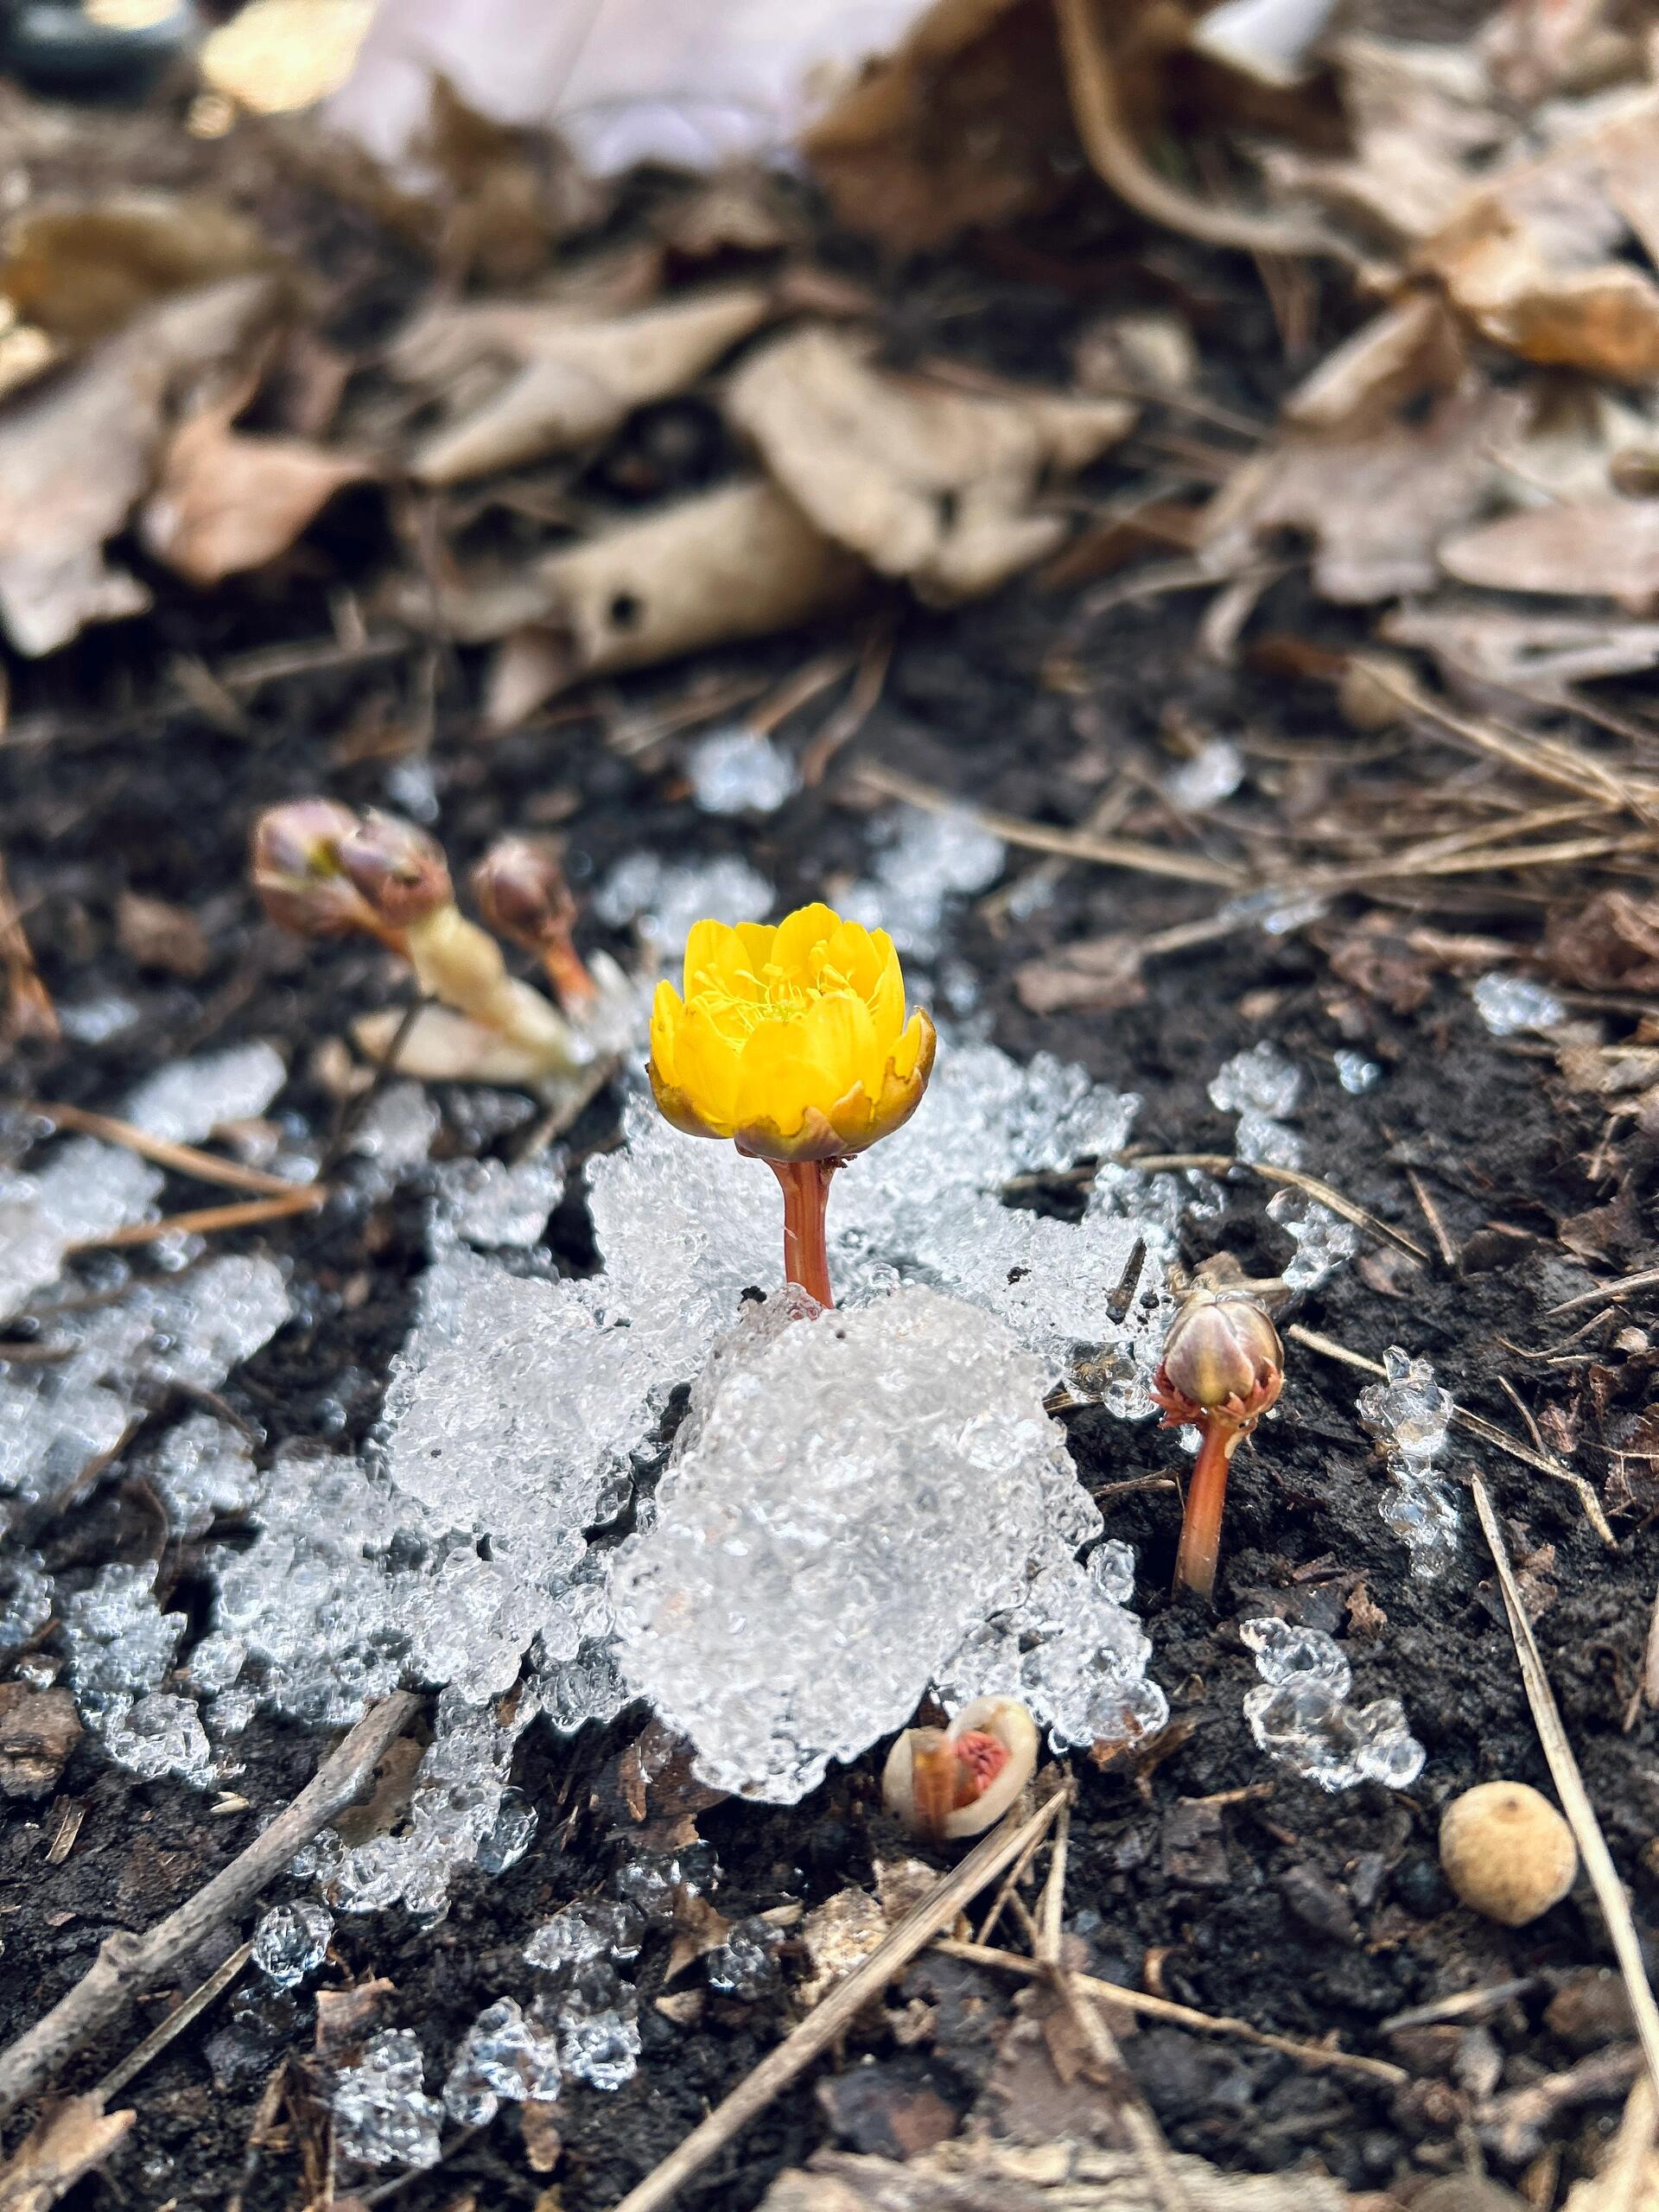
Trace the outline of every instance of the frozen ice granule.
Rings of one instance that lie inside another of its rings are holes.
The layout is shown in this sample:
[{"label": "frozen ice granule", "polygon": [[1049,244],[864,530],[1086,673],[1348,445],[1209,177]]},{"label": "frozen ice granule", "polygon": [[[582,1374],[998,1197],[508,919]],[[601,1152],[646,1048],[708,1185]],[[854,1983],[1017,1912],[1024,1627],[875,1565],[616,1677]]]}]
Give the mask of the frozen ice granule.
[{"label": "frozen ice granule", "polygon": [[640,2046],[637,1992],[601,1961],[580,1970],[569,1986],[559,1993],[550,2009],[559,2033],[561,2059],[566,2071],[599,2090],[614,2090],[623,2086],[635,2074]]},{"label": "frozen ice granule", "polygon": [[1560,1025],[1567,1018],[1567,1007],[1554,991],[1537,982],[1491,971],[1477,979],[1471,992],[1478,1014],[1491,1033],[1500,1038],[1529,1032],[1546,1032]]},{"label": "frozen ice granule", "polygon": [[1271,1043],[1264,1040],[1226,1061],[1209,1085],[1210,1100],[1219,1110],[1240,1112],[1253,1109],[1278,1121],[1294,1112],[1301,1091],[1301,1071]]},{"label": "frozen ice granule", "polygon": [[162,1187],[162,1173],[129,1151],[77,1136],[58,1144],[46,1166],[36,1173],[0,1178],[0,1319],[9,1319],[21,1310],[34,1292],[57,1279],[71,1245],[99,1240],[144,1218]]},{"label": "frozen ice granule", "polygon": [[758,1915],[734,1923],[724,1941],[707,1952],[702,1963],[708,1985],[717,1992],[751,2002],[769,1994],[782,1986],[776,1953],[781,1933]]},{"label": "frozen ice granule", "polygon": [[71,1678],[84,1711],[153,1689],[169,1670],[188,1619],[183,1613],[162,1613],[153,1593],[157,1566],[153,1560],[141,1565],[110,1564],[100,1569],[89,1587],[62,1600],[60,1632],[69,1650]]},{"label": "frozen ice granule", "polygon": [[516,2000],[504,1997],[481,2012],[459,2045],[443,2089],[444,2106],[456,2123],[478,2127],[493,2120],[502,2101],[549,2102],[556,2098],[562,2081],[556,2037],[532,2025]]},{"label": "frozen ice granule", "polygon": [[154,1691],[127,1706],[120,1702],[110,1707],[100,1723],[104,1746],[114,1762],[147,1781],[171,1776],[198,1787],[207,1788],[213,1779],[211,1749],[194,1704],[188,1699]]},{"label": "frozen ice granule", "polygon": [[1222,802],[1236,791],[1245,774],[1245,760],[1235,743],[1217,737],[1205,741],[1192,757],[1170,772],[1164,779],[1166,792],[1173,804],[1183,811],[1197,812]]},{"label": "frozen ice granule", "polygon": [[798,776],[792,758],[762,732],[739,725],[709,734],[689,747],[685,765],[696,804],[704,811],[719,815],[775,812],[798,787]]},{"label": "frozen ice granule", "polygon": [[416,2037],[408,2030],[384,2031],[369,2040],[358,2065],[340,2069],[336,2075],[331,2101],[337,2149],[341,2158],[367,2165],[422,2169],[435,2164],[441,2154],[440,2124],[443,2107],[423,2093],[424,2067]]},{"label": "frozen ice granule", "polygon": [[37,1554],[22,1554],[0,1560],[0,1658],[23,1647],[41,1633],[53,1616],[54,1579],[45,1572]]},{"label": "frozen ice granule", "polygon": [[1243,1622],[1240,1637],[1254,1653],[1262,1682],[1243,1699],[1244,1717],[1259,1747],[1332,1793],[1370,1779],[1390,1788],[1406,1788],[1421,1770],[1425,1752],[1410,1733],[1399,1700],[1389,1697],[1359,1708],[1347,1701],[1352,1677],[1346,1659],[1329,1635],[1269,1617]]},{"label": "frozen ice granule", "polygon": [[631,1903],[590,1898],[565,1906],[532,1934],[522,1954],[531,1965],[550,1972],[579,1968],[601,1958],[626,1962],[638,1957],[644,1933],[642,1916]]},{"label": "frozen ice granule", "polygon": [[1343,1048],[1333,1053],[1333,1061],[1342,1088],[1351,1096],[1363,1096],[1373,1090],[1380,1079],[1382,1071],[1379,1065],[1355,1050]]},{"label": "frozen ice granule", "polygon": [[286,1065],[278,1053],[268,1044],[256,1041],[167,1065],[128,1094],[122,1117],[152,1135],[173,1142],[198,1143],[222,1124],[250,1119],[263,1114],[286,1080]]},{"label": "frozen ice granule", "polygon": [[1241,1640],[1255,1656],[1257,1669],[1264,1682],[1279,1688],[1296,1678],[1314,1681],[1339,1699],[1346,1696],[1352,1682],[1350,1665],[1334,1639],[1323,1630],[1302,1627],[1271,1615],[1243,1621],[1240,1627]]},{"label": "frozen ice granule", "polygon": [[1452,1397],[1436,1383],[1432,1363],[1412,1358],[1399,1346],[1390,1346],[1384,1354],[1385,1380],[1367,1387],[1358,1395],[1357,1407],[1361,1421],[1384,1452],[1425,1463],[1436,1456],[1442,1447],[1455,1407]]},{"label": "frozen ice granule", "polygon": [[1267,1215],[1294,1241],[1294,1255],[1282,1270],[1282,1278],[1288,1288],[1304,1291],[1316,1287],[1358,1251],[1360,1237],[1357,1227],[1302,1191],[1283,1188],[1268,1199]]},{"label": "frozen ice granule", "polygon": [[190,1415],[170,1429],[143,1465],[143,1474],[164,1506],[175,1535],[193,1538],[206,1534],[218,1516],[241,1512],[252,1503],[261,1486],[250,1446],[243,1432],[212,1414],[202,1411]]},{"label": "frozen ice granule", "polygon": [[323,1961],[334,1924],[331,1913],[313,1900],[304,1899],[269,1908],[261,1916],[253,1936],[251,1960],[277,1992],[294,1986]]},{"label": "frozen ice granule", "polygon": [[950,903],[988,887],[1001,874],[1007,855],[1003,840],[982,828],[967,810],[937,811],[900,805],[871,825],[878,852],[870,875],[850,887],[842,900],[843,912],[869,927],[887,930],[901,952],[925,961],[937,955],[945,910]]},{"label": "frozen ice granule", "polygon": [[456,1160],[437,1168],[434,1179],[437,1200],[436,1228],[480,1249],[527,1248],[538,1243],[550,1215],[563,1197],[564,1186],[563,1154],[544,1151],[512,1165],[493,1160]]}]

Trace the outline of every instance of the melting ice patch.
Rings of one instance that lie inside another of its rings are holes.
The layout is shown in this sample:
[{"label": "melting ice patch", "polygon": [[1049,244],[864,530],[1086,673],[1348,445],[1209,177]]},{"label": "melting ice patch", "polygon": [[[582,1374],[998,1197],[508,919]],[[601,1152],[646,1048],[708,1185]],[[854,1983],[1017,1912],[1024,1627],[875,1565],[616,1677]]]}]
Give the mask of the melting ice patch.
[{"label": "melting ice patch", "polygon": [[852,886],[842,900],[843,912],[868,927],[886,929],[902,954],[919,961],[931,961],[939,950],[941,928],[949,907],[995,882],[1006,862],[1004,841],[983,829],[965,811],[941,812],[904,805],[878,818],[871,830],[876,853],[870,874]]},{"label": "melting ice patch", "polygon": [[1359,1418],[1384,1457],[1392,1479],[1378,1504],[1382,1520],[1408,1548],[1413,1575],[1426,1581],[1438,1579],[1456,1554],[1459,1516],[1455,1493],[1433,1470],[1443,1449],[1455,1407],[1452,1398],[1437,1384],[1431,1363],[1412,1358],[1399,1346],[1391,1346],[1384,1354],[1384,1381],[1368,1386],[1357,1399]]},{"label": "melting ice patch", "polygon": [[1244,1715],[1258,1746],[1331,1793],[1353,1787],[1368,1779],[1394,1789],[1407,1788],[1424,1764],[1424,1747],[1410,1734],[1400,1700],[1389,1697],[1360,1707],[1351,1703],[1351,1669],[1336,1641],[1323,1630],[1300,1628],[1277,1618],[1266,1617],[1242,1622],[1240,1637],[1255,1656],[1261,1683],[1244,1697]]}]

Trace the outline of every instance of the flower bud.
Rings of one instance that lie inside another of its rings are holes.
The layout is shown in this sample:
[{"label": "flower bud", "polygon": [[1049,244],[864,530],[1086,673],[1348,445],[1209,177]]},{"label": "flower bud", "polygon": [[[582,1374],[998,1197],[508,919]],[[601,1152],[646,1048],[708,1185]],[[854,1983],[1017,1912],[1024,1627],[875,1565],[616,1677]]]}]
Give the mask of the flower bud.
[{"label": "flower bud", "polygon": [[515,836],[499,840],[478,863],[472,878],[473,893],[488,927],[539,957],[559,998],[569,1010],[588,1004],[597,996],[597,988],[575,948],[572,933],[576,916],[576,905],[556,858],[547,847]]},{"label": "flower bud", "polygon": [[962,1710],[946,1729],[920,1728],[905,1731],[892,1745],[883,1772],[883,1802],[912,1833],[935,1843],[982,1833],[1014,1804],[1034,1771],[1039,1744],[1036,1726],[1025,1706],[1007,1697],[977,1699]]},{"label": "flower bud", "polygon": [[1166,1335],[1158,1380],[1161,1399],[1181,1402],[1189,1420],[1212,1411],[1251,1419],[1274,1402],[1282,1381],[1282,1351],[1277,1333],[1264,1308],[1245,1292],[1200,1289],[1192,1294],[1179,1309]]},{"label": "flower bud", "polygon": [[268,807],[254,821],[250,846],[250,876],[270,918],[283,928],[306,936],[337,935],[374,927],[373,918],[359,893],[340,870],[340,848],[358,827],[357,817],[350,808],[320,797]]},{"label": "flower bud", "polygon": [[372,809],[338,844],[338,864],[381,925],[401,931],[428,918],[441,908],[453,904],[453,889],[445,855],[435,839],[415,825]]}]

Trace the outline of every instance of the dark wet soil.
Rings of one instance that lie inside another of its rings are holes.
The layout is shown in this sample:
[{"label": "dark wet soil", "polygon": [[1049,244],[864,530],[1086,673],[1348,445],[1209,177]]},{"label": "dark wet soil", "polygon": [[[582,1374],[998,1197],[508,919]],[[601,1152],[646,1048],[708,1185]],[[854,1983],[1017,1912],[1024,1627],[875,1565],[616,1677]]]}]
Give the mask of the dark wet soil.
[{"label": "dark wet soil", "polygon": [[[326,1133],[337,1113],[313,1056],[385,982],[377,955],[297,948],[257,919],[241,879],[247,823],[264,803],[321,788],[355,802],[386,798],[387,750],[429,753],[444,839],[461,867],[503,826],[559,826],[579,886],[629,852],[743,853],[793,900],[857,869],[863,849],[855,764],[879,761],[1016,815],[1075,824],[1118,766],[1164,766],[1170,709],[1245,745],[1263,822],[1297,784],[1368,777],[1380,806],[1422,759],[1362,766],[1325,692],[1206,665],[1194,646],[1194,601],[1173,596],[1080,621],[1078,596],[1028,582],[956,615],[894,605],[895,652],[880,705],[829,780],[756,830],[713,821],[688,804],[671,740],[632,752],[616,738],[711,676],[780,679],[833,637],[792,637],[607,689],[571,715],[490,744],[476,735],[479,667],[415,638],[396,657],[238,691],[239,715],[209,715],[179,684],[176,655],[221,671],[252,647],[327,639],[340,591],[372,592],[391,555],[378,507],[345,507],[281,574],[200,596],[156,575],[157,611],[41,664],[12,664],[12,739],[0,747],[0,817],[12,880],[50,989],[70,1009],[118,995],[137,1017],[103,1042],[17,1053],[13,1090],[109,1108],[144,1070],[206,1045],[269,1036],[291,1061],[281,1108]],[[1584,1887],[1529,1929],[1505,1932],[1455,1904],[1436,1864],[1438,1808],[1478,1778],[1547,1779],[1487,1557],[1468,1510],[1456,1566],[1438,1586],[1413,1581],[1376,1510],[1381,1474],[1353,1414],[1358,1375],[1297,1349],[1279,1414],[1236,1465],[1218,1608],[1167,1598],[1178,1516],[1170,1491],[1112,1487],[1182,1462],[1172,1440],[1089,1409],[1066,1416],[1077,1464],[1140,1559],[1140,1592],[1181,1740],[1142,1773],[1074,1761],[1079,1797],[1067,1906],[1101,1973],[1207,2010],[1399,2063],[1411,2078],[1397,2089],[1171,2027],[1124,2033],[1125,2054],[1174,2145],[1243,2171],[1321,2165],[1351,2187],[1397,2192],[1459,2165],[1488,2066],[1502,2094],[1564,2069],[1623,2033],[1605,1931]],[[1374,1241],[1294,1317],[1370,1358],[1396,1340],[1428,1357],[1459,1401],[1523,1438],[1523,1407],[1600,1491],[1651,1372],[1637,1311],[1579,1339],[1549,1310],[1586,1283],[1554,1232],[1621,1188],[1637,1228],[1651,1219],[1651,1165],[1640,1157],[1587,1166],[1599,1132],[1536,1047],[1489,1037],[1455,978],[1428,973],[1423,1001],[1404,1014],[1332,969],[1359,906],[1282,939],[1251,929],[1154,964],[1143,1002],[1107,1014],[1033,1017],[1012,988],[1018,967],[1078,938],[1156,931],[1207,912],[1210,893],[1078,866],[1027,921],[964,915],[954,947],[978,975],[995,1039],[1017,1055],[1051,1050],[1145,1097],[1136,1142],[1165,1150],[1227,1149],[1232,1129],[1205,1089],[1224,1057],[1269,1037],[1311,1072],[1302,1128],[1312,1166],[1433,1252],[1406,1168],[1420,1174],[1460,1260],[1409,1262]],[[0,2038],[16,2035],[84,1970],[105,1933],[146,1926],[204,1882],[302,1784],[326,1744],[260,1722],[229,1804],[115,1772],[83,1745],[52,1799],[0,1812]],[[1552,1678],[1646,1941],[1659,1904],[1659,1781],[1651,1714],[1630,1726],[1659,1547],[1626,1492],[1609,1491],[1619,1548],[1599,1543],[1568,1489],[1460,1439],[1447,1457],[1454,1477],[1479,1469],[1505,1515]],[[382,2022],[416,2028],[434,2087],[479,2008],[531,1982],[518,1947],[556,1904],[597,1887],[632,1846],[613,1770],[641,1716],[602,1734],[526,1739],[517,1778],[543,1809],[531,1852],[499,1880],[469,1873],[435,1929],[395,1912],[340,1921],[322,1985],[390,1978]],[[1083,315],[1169,286],[1198,302],[1207,391],[1264,412],[1289,375],[1251,268],[1124,232],[1055,229],[1024,245],[1074,282],[1010,277],[1004,252],[884,273],[898,353],[945,350],[1018,373],[1058,378]],[[560,2103],[559,2197],[530,2166],[512,2108],[397,2197],[414,2212],[462,2201],[601,2212],[650,2169],[789,2026],[787,1999],[710,1999],[692,2028],[657,2012],[668,1945],[653,1936],[640,1965],[644,2051],[637,2079],[613,2096],[575,2088]],[[302,1316],[226,1389],[268,1452],[296,1437],[360,1440],[408,1318],[421,1249],[418,1207],[401,1200],[369,1215],[331,1211],[245,1238],[289,1262]],[[309,1995],[236,2027],[221,2003],[132,2085],[138,2123],[111,2172],[128,2203],[269,2212],[304,2202],[303,2130],[289,2119],[245,2171],[261,2093],[285,2054],[304,2067],[315,2010]],[[955,2113],[980,2093],[1015,1985],[935,1961],[893,1993],[936,2008],[915,2044],[862,2025],[823,2074],[880,2063],[872,2098],[798,2087],[709,2169],[683,2202],[738,2212],[831,2134],[876,2148],[891,2099],[925,2085]],[[1328,1797],[1255,1751],[1239,1713],[1255,1674],[1236,1621],[1270,1609],[1343,1637],[1362,1696],[1400,1694],[1428,1756],[1418,1784]],[[715,1900],[728,1916],[823,1899],[903,1848],[879,1809],[874,1754],[794,1808],[718,1806],[698,1819],[725,1872]],[[48,1564],[65,1573],[154,1550],[156,1518],[117,1467],[45,1537]],[[189,982],[136,964],[116,940],[117,901],[128,890],[189,906],[207,931],[211,964]],[[1565,2105],[1493,2169],[1517,2182],[1541,2153],[1581,2172],[1618,2108],[1617,2093]],[[1246,1179],[1189,1259],[1228,1248],[1253,1273],[1273,1273],[1287,1252]],[[1520,1983],[1483,2025],[1390,2031],[1395,2016],[1475,1984]],[[216,1962],[207,1956],[80,2057],[67,2086],[88,2085]],[[1386,918],[1385,951],[1415,920],[1534,934],[1535,915],[1440,909],[1429,893]],[[1263,621],[1340,644],[1357,632],[1300,600],[1290,582]],[[456,1092],[444,1142],[458,1151],[511,1143]],[[1350,1096],[1332,1063],[1349,1046],[1383,1065],[1376,1090]],[[554,1226],[565,1264],[588,1262],[587,1224],[574,1200]],[[188,1545],[163,1558],[183,1602],[201,1602]],[[85,1802],[78,1837],[60,1864],[48,1855],[68,1802]],[[611,1139],[602,1100],[574,1134],[579,1153]],[[642,426],[650,456],[706,449]],[[1109,493],[1133,466],[1116,460],[1084,488]],[[1130,823],[1165,834],[1151,798]]]}]

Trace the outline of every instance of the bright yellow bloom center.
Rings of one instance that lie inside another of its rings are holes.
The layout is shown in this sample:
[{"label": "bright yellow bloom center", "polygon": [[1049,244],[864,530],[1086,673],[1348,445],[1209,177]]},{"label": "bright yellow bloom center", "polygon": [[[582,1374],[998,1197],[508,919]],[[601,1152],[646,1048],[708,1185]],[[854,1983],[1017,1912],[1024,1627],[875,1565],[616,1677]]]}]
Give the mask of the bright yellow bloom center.
[{"label": "bright yellow bloom center", "polygon": [[699,921],[690,934],[685,955],[683,995],[664,982],[658,989],[652,1019],[650,1075],[658,1105],[671,1123],[690,1133],[735,1140],[743,1150],[772,1160],[831,1159],[861,1149],[900,1124],[918,1104],[931,1071],[936,1040],[931,1019],[919,1010],[907,1020],[903,976],[893,941],[816,904],[794,912],[778,926]]}]

